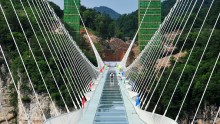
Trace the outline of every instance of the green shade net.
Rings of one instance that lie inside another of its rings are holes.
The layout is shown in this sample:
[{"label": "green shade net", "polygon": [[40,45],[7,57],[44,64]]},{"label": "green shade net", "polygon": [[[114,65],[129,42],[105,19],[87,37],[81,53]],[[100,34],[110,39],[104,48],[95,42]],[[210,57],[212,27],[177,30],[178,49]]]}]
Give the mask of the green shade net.
[{"label": "green shade net", "polygon": [[[148,9],[144,20],[141,26],[138,36],[138,42],[140,46],[140,51],[144,49],[144,48],[150,40],[153,35],[157,30],[158,29],[161,22],[161,4],[160,0],[151,0],[151,3],[150,4]],[[139,25],[141,21],[147,8],[150,1],[150,0],[139,0],[139,16],[138,14],[139,18]]]}]

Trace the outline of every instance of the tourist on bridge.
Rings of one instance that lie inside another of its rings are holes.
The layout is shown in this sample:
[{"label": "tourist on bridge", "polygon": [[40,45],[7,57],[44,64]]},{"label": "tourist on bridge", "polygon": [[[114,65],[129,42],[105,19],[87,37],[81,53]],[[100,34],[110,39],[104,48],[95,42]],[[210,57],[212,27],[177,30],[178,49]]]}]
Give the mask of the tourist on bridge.
[{"label": "tourist on bridge", "polygon": [[139,93],[136,98],[136,106],[140,106],[140,102],[141,104]]},{"label": "tourist on bridge", "polygon": [[110,74],[110,83],[114,83],[114,73],[112,71]]}]

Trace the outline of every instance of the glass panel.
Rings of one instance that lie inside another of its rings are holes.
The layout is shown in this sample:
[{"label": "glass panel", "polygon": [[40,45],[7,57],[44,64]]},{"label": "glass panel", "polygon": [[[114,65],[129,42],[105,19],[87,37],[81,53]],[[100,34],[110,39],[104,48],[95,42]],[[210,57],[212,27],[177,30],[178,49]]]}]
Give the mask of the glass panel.
[{"label": "glass panel", "polygon": [[125,116],[124,112],[117,112],[119,113],[115,112],[111,113],[107,112],[108,113],[104,112],[99,112],[95,115],[99,117],[100,116],[114,116],[125,117]]},{"label": "glass panel", "polygon": [[[127,124],[128,122],[127,123],[126,113],[123,100],[121,94],[120,88],[117,80],[115,76],[115,78],[110,80],[110,79],[108,76],[107,79],[104,85],[104,87],[103,91],[101,95],[100,101],[98,107],[95,118],[94,123],[108,123],[115,124],[113,123],[122,124]],[[113,81],[114,79],[114,83]]]}]

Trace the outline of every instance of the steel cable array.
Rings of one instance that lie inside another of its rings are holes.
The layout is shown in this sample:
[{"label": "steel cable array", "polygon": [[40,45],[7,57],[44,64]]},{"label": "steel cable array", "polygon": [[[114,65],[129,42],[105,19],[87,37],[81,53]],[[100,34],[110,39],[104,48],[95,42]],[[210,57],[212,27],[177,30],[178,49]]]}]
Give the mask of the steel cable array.
[{"label": "steel cable array", "polygon": [[[36,72],[40,77],[42,81],[43,85],[45,89],[45,94],[49,99],[52,105],[55,112],[55,116],[62,114],[66,111],[67,112],[81,108],[82,97],[84,97],[84,94],[90,91],[89,84],[97,78],[99,74],[99,68],[95,67],[87,58],[79,48],[51,7],[47,1],[41,0],[32,1],[26,0],[19,0],[16,4],[16,8],[14,2],[10,1],[11,6],[16,17],[18,23],[20,27],[25,41],[30,52],[29,58],[33,60],[35,64],[36,68]],[[4,10],[5,5],[1,5],[1,12],[4,16],[5,24],[3,24],[7,26],[15,45],[24,69],[25,70],[25,74],[28,78],[28,81],[40,111],[42,115],[42,118],[45,122],[47,118],[45,112],[46,112],[39,98],[40,94],[36,88],[36,85],[32,78],[33,78],[31,73],[29,69],[27,68],[28,64],[26,60],[24,60],[24,53],[20,52],[22,48],[18,45],[19,43],[16,38],[11,29],[12,28],[8,21],[7,14]],[[24,25],[21,19],[20,14],[18,14],[17,6],[20,6],[29,25],[33,34],[31,41],[28,37],[28,32],[24,29]],[[57,104],[52,94],[57,92],[66,110],[62,112],[58,110]],[[17,84],[14,80],[15,75],[12,74],[10,64],[6,57],[4,59],[11,77],[13,81],[17,94],[21,94],[17,88]],[[21,104],[28,123],[31,123],[29,115],[25,109],[24,104],[21,97],[19,97],[20,104]],[[53,80],[49,82],[45,78],[45,68],[48,68],[49,70],[48,75],[50,75]],[[53,82],[55,86],[56,91],[51,91],[50,83]],[[45,67],[44,69],[40,64],[45,61]],[[66,89],[68,91],[65,92],[61,90],[61,87]],[[43,59],[39,61],[39,55],[40,53]],[[3,50],[1,47],[1,53],[4,57],[3,47]],[[38,47],[39,51],[37,54],[35,48]],[[70,98],[71,102],[66,98],[67,96]],[[57,32],[55,32],[56,29],[61,29]],[[27,7],[30,9],[27,12]],[[37,44],[34,46],[31,44]],[[53,66],[50,64],[54,63]]]}]

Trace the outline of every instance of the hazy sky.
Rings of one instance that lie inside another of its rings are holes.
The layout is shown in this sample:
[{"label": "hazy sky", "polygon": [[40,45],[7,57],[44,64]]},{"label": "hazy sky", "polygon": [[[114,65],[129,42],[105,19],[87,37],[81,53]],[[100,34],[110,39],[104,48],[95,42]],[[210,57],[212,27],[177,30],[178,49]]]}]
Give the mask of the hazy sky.
[{"label": "hazy sky", "polygon": [[[81,0],[81,4],[85,6],[90,8],[102,6],[106,6],[111,8],[117,12],[121,14],[130,13],[136,10],[137,10],[138,6],[138,0]],[[63,1],[65,0],[49,0],[55,2],[57,4],[63,9],[64,4]]]}]

